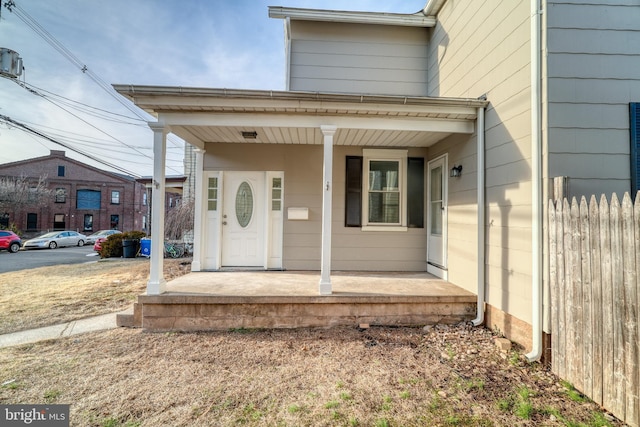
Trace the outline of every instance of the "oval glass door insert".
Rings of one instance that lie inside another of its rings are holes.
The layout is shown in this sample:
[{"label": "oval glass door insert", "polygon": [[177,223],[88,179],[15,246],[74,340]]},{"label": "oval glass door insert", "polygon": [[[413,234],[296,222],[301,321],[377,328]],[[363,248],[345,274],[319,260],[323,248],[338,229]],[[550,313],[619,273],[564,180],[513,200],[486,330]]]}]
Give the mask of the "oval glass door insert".
[{"label": "oval glass door insert", "polygon": [[253,210],[253,194],[250,185],[246,181],[241,183],[236,194],[235,209],[237,219],[239,224],[242,228],[246,228],[251,221]]}]

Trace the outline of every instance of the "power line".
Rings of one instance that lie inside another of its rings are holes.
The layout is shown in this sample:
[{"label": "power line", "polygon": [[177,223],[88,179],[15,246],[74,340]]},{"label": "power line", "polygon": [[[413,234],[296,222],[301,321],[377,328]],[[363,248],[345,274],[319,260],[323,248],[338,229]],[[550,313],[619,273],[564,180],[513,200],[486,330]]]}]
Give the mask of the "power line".
[{"label": "power line", "polygon": [[[96,126],[74,113],[70,111],[66,108],[60,105],[55,101],[48,97],[43,95],[34,89],[23,83],[16,81],[20,86],[25,88],[34,94],[42,98],[66,112],[91,127],[109,137],[115,141],[139,154],[140,155],[147,158],[153,162],[153,156],[144,153],[135,147],[124,142]],[[179,174],[182,173],[171,166],[167,166],[167,168]],[[129,163],[135,163],[134,161]],[[14,81],[16,80],[10,79]],[[80,153],[84,155],[84,153]]]},{"label": "power line", "polygon": [[0,120],[15,126],[24,131],[40,137],[54,143],[83,155],[90,159],[131,176],[140,177],[140,175],[127,170],[117,165],[107,162],[92,155],[78,150],[64,143],[54,139],[40,132],[39,132],[24,124],[14,120],[7,116],[0,114]]},{"label": "power line", "polygon": [[[12,0],[8,0],[3,4],[7,9],[14,14],[38,35],[76,67],[85,74],[113,98],[143,121],[147,122],[150,116],[146,117],[141,114],[139,110],[133,108],[120,96],[115,91],[112,86],[107,83],[91,70],[87,66],[23,9]],[[128,147],[142,156],[152,159],[153,158],[140,152],[135,148],[123,142],[101,130],[61,106],[52,100],[31,88],[24,83],[17,82],[18,84],[33,93],[38,95],[99,131],[109,136],[118,142]],[[183,148],[180,144],[168,136],[166,139],[177,147]],[[170,167],[168,167],[175,172],[182,173]],[[64,99],[68,99],[58,95],[57,96]]]},{"label": "power line", "polygon": [[[141,114],[139,109],[135,109],[106,82],[95,73],[85,64],[41,25],[23,9],[19,6],[13,0],[9,0],[4,4],[10,12],[14,13],[28,26],[63,56],[69,60],[72,64],[86,75],[113,98],[126,108],[145,122],[149,121],[151,116],[145,116]],[[168,138],[173,144],[177,143]]]},{"label": "power line", "polygon": [[3,4],[9,11],[13,13],[38,35],[42,38],[52,47],[73,64],[77,68],[85,74],[106,92],[118,102],[138,117],[146,121],[148,118],[143,116],[140,112],[133,108],[120,96],[114,91],[112,87],[91,70],[78,58],[32,17],[12,0],[9,0]]}]

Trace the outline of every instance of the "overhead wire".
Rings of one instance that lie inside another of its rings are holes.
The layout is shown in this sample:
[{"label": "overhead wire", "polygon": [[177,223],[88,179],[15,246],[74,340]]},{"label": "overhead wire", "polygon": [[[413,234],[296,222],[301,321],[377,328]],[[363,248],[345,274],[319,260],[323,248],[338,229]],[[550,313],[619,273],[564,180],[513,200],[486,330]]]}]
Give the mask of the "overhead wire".
[{"label": "overhead wire", "polygon": [[[51,46],[93,81],[113,98],[135,115],[142,121],[147,122],[150,116],[144,117],[138,110],[133,108],[120,96],[115,91],[112,86],[107,83],[91,70],[78,58],[41,25],[23,9],[12,0],[4,2],[4,6],[47,42]],[[148,158],[154,159],[141,153],[135,148],[123,142],[101,130],[69,111],[45,96],[24,84],[19,84],[31,92],[40,96],[99,131],[109,136],[121,144],[131,149]],[[185,148],[182,144],[168,136],[167,140],[179,148]],[[78,104],[82,104],[59,95],[55,95],[61,98]],[[175,172],[181,173],[175,169],[167,167]],[[71,105],[65,104],[71,108],[74,108]],[[99,117],[106,120],[111,120],[103,117]],[[90,114],[86,110],[84,110],[85,113]],[[94,109],[95,107],[86,106]]]},{"label": "overhead wire", "polygon": [[[47,101],[71,115],[101,133],[109,137],[113,140],[130,149],[142,156],[147,158],[153,161],[153,156],[145,153],[117,138],[96,126],[59,104],[49,97],[43,95],[33,88],[19,81],[19,86],[25,87],[32,93]],[[147,165],[145,163],[135,162],[128,159],[113,159],[118,160],[127,161],[133,164]],[[171,166],[167,165],[166,168],[180,174],[181,172]],[[74,147],[68,146],[70,150]],[[13,78],[9,80],[15,81]]]},{"label": "overhead wire", "polygon": [[6,123],[14,126],[24,131],[47,140],[53,143],[72,150],[92,160],[134,177],[140,177],[140,175],[119,166],[98,158],[89,153],[82,152],[76,149],[75,150],[64,143],[48,136],[30,127],[7,116],[0,114],[0,119]]},{"label": "overhead wire", "polygon": [[[90,136],[83,135],[35,123],[23,119],[21,122],[29,125],[33,128],[42,132],[46,132],[50,135],[60,138],[63,138],[69,141],[74,141],[103,146],[107,143],[112,142],[111,140],[102,139]],[[147,150],[152,150],[152,147],[143,145],[139,145],[135,148]],[[180,147],[167,147],[167,150],[183,149]]]},{"label": "overhead wire", "polygon": [[22,8],[12,0],[5,2],[5,6],[9,11],[13,13],[22,21],[42,38],[51,46],[81,71],[97,84],[118,102],[134,114],[147,122],[148,118],[140,114],[140,112],[133,108],[120,96],[115,91],[111,86],[102,79],[51,34]]}]

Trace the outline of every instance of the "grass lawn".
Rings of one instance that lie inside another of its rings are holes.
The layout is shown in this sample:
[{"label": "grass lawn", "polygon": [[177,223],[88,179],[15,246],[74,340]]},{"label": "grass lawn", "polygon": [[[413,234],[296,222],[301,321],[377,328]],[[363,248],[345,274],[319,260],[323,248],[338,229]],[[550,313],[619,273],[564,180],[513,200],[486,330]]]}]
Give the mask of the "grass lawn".
[{"label": "grass lawn", "polygon": [[[116,312],[128,308],[140,294],[144,293],[149,275],[149,262],[145,257],[126,260],[120,259],[72,265],[62,265],[5,273],[0,273],[0,334],[56,324],[96,315]],[[164,273],[167,281],[190,271],[190,265],[183,259],[165,259],[164,264]]]},{"label": "grass lawn", "polygon": [[[71,405],[71,425],[107,427],[126,426],[536,426],[616,426],[621,425],[541,365],[526,363],[519,351],[501,352],[494,344],[494,334],[486,329],[462,325],[431,328],[349,328],[278,330],[237,330],[191,333],[149,333],[136,329],[119,329],[0,349],[0,404],[46,404],[63,403]],[[144,290],[149,265],[143,261],[117,261],[75,266],[51,267],[0,275],[0,323],[6,332],[124,309]],[[189,267],[167,259],[168,278],[186,272]]]}]

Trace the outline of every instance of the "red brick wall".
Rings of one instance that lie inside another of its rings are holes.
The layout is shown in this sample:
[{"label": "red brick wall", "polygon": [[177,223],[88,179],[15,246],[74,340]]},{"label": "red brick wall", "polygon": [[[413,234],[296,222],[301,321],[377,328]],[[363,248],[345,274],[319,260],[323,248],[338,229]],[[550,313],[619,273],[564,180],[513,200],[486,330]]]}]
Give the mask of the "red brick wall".
[{"label": "red brick wall", "polygon": [[[65,229],[75,230],[87,234],[99,230],[111,228],[111,215],[119,215],[118,229],[125,231],[142,230],[142,218],[146,212],[146,207],[142,205],[144,186],[132,178],[109,173],[66,157],[62,151],[52,151],[50,156],[43,157],[0,165],[0,176],[20,177],[24,176],[36,179],[41,176],[46,176],[47,186],[55,192],[45,206],[28,208],[20,212],[9,212],[9,221],[15,223],[19,229],[27,232],[27,213],[37,213],[37,231],[46,231],[54,228],[54,219],[56,214],[64,214]],[[91,190],[100,191],[101,197],[100,209],[76,209],[77,190]],[[66,192],[66,200],[62,203],[55,203],[55,193],[56,188],[64,188]],[[84,224],[85,215],[93,215],[93,227],[89,230],[85,229]],[[120,199],[118,204],[111,203],[111,191],[120,191]],[[64,176],[58,176],[58,166],[64,166]]]}]

